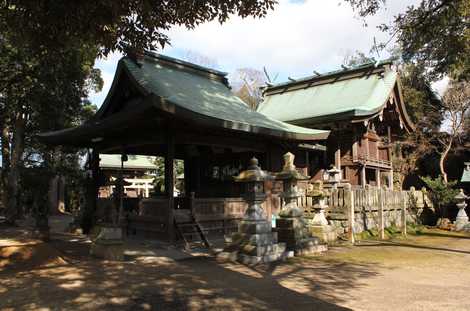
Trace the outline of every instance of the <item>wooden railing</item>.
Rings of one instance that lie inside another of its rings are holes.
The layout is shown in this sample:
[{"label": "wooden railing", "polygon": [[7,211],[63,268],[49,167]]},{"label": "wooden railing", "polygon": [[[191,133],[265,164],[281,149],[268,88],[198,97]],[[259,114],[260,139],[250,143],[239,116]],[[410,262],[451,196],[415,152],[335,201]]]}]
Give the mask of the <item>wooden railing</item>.
[{"label": "wooden railing", "polygon": [[353,161],[368,165],[371,165],[383,167],[391,167],[391,161],[387,160],[380,159],[369,157],[363,156],[359,156],[355,158],[354,157]]}]

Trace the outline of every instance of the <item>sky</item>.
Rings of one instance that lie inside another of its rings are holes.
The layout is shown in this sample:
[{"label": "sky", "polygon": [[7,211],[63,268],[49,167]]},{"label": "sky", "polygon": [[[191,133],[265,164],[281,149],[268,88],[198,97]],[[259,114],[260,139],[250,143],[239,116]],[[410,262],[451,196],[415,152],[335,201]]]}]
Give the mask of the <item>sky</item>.
[{"label": "sky", "polygon": [[[383,23],[391,23],[395,15],[406,10],[407,6],[416,4],[419,0],[399,0],[387,1],[387,6],[375,15],[364,20],[358,17],[347,2],[339,0],[280,0],[277,6],[264,18],[259,19],[234,16],[222,25],[216,21],[205,23],[192,30],[181,27],[175,27],[167,32],[172,45],[159,52],[172,57],[181,58],[190,51],[203,55],[213,60],[217,65],[215,69],[231,73],[238,68],[249,67],[259,69],[266,67],[271,77],[278,76],[275,82],[285,81],[289,77],[298,78],[312,74],[314,70],[321,73],[338,69],[347,55],[359,51],[368,54],[373,46],[375,37],[378,43],[389,41],[389,35],[378,30],[377,26]],[[101,69],[104,82],[103,90],[90,96],[91,101],[100,107],[109,89],[120,54],[114,53],[107,58],[97,60],[96,67]],[[376,58],[388,58],[387,51],[380,54],[371,54]],[[443,91],[446,81],[435,84],[438,91]],[[393,46],[393,40],[388,46]]]}]

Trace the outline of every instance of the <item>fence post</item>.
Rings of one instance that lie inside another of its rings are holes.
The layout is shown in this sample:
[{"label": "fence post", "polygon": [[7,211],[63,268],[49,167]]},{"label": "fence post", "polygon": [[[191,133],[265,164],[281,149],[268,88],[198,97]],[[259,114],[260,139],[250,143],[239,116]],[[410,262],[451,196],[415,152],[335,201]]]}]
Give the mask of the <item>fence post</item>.
[{"label": "fence post", "polygon": [[379,226],[379,236],[381,240],[385,239],[385,231],[384,233],[385,227],[384,210],[384,206],[385,194],[383,189],[382,188],[378,188],[378,206]]},{"label": "fence post", "polygon": [[348,239],[351,244],[355,244],[354,229],[355,215],[354,198],[354,194],[352,190],[351,184],[347,183],[349,184],[345,184],[344,189],[345,193],[344,194],[348,201],[346,203],[348,207],[347,213],[348,217]]},{"label": "fence post", "polygon": [[407,234],[407,209],[409,197],[407,192],[406,191],[402,191],[402,213],[402,233],[406,238]]}]

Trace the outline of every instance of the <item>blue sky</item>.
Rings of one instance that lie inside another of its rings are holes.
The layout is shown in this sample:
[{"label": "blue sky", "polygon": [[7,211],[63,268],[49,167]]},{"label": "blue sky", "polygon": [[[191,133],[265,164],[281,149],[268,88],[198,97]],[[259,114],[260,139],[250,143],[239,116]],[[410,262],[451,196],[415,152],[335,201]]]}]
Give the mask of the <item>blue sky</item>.
[{"label": "blue sky", "polygon": [[[161,53],[178,58],[182,57],[189,50],[208,57],[216,62],[220,71],[232,72],[239,68],[249,67],[261,70],[265,66],[272,75],[279,74],[277,82],[285,81],[289,75],[293,78],[311,75],[313,70],[324,72],[338,69],[346,55],[359,51],[369,53],[376,37],[377,42],[389,41],[389,35],[378,30],[377,26],[383,23],[390,23],[396,14],[404,11],[408,5],[417,4],[418,0],[399,0],[387,1],[387,6],[376,15],[365,20],[358,18],[349,5],[341,0],[280,0],[275,9],[262,19],[231,17],[228,22],[222,25],[216,21],[203,24],[192,30],[181,27],[174,27],[167,33],[171,41],[171,46],[165,48]],[[91,102],[100,106],[111,84],[117,62],[122,55],[112,54],[106,59],[98,59],[95,66],[101,69],[105,84],[101,92],[90,96]],[[379,57],[387,59],[388,53],[384,52]],[[436,89],[442,89],[445,83],[438,84]],[[368,26],[363,26],[366,21]]]}]

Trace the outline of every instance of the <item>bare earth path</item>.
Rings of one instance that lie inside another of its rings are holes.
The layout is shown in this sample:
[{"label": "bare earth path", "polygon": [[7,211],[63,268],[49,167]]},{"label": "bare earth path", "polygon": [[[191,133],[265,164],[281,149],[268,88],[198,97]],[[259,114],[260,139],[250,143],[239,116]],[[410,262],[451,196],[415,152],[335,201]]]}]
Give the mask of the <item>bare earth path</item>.
[{"label": "bare earth path", "polygon": [[0,229],[0,310],[296,310],[470,310],[470,236],[460,236],[441,231],[428,231],[422,235],[392,242],[365,242],[353,247],[340,247],[332,249],[326,256],[298,258],[273,265],[252,268],[233,263],[218,263],[213,258],[201,257],[177,259],[176,252],[155,248],[152,254],[132,256],[126,263],[105,262],[89,258],[87,254],[89,245],[85,239],[69,235],[56,235],[50,243],[46,244],[19,236],[17,231]]}]

